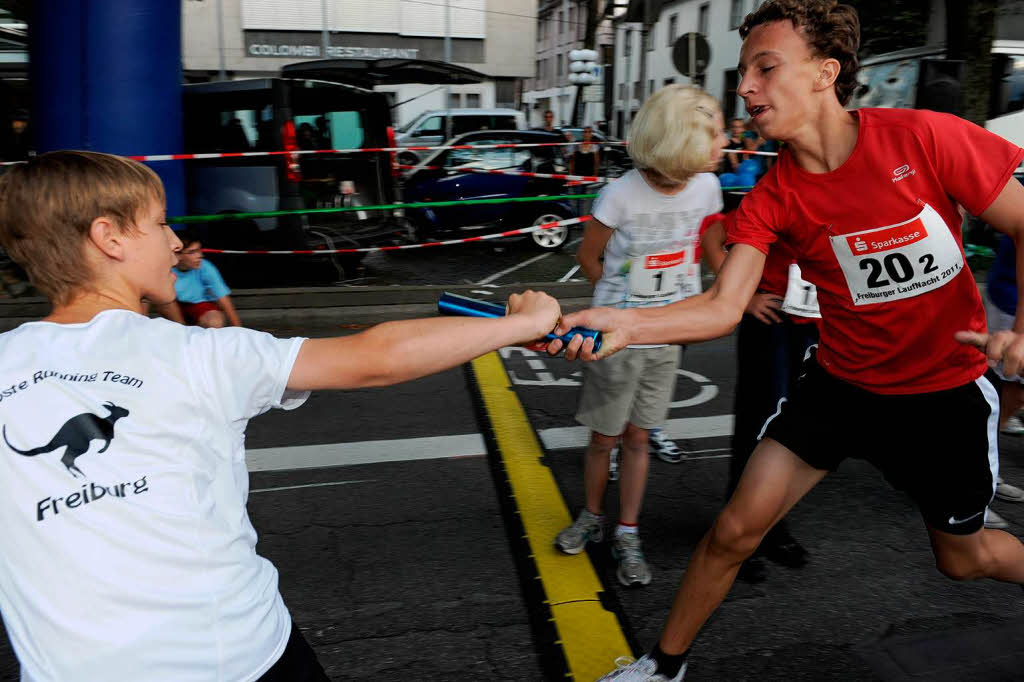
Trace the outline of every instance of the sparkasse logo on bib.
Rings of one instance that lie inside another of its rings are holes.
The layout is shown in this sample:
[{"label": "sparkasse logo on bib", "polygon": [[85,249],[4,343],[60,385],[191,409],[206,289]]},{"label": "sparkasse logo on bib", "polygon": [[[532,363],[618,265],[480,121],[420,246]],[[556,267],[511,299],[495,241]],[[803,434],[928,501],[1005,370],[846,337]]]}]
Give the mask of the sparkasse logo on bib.
[{"label": "sparkasse logo on bib", "polygon": [[895,183],[912,176],[916,175],[916,170],[912,169],[909,164],[905,164],[893,170],[893,176],[892,182]]}]

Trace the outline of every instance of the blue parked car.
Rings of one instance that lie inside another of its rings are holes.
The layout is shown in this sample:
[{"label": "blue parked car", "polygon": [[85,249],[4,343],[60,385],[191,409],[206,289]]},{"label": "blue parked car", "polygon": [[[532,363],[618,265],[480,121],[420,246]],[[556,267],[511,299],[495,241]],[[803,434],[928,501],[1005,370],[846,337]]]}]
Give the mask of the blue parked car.
[{"label": "blue parked car", "polygon": [[[404,202],[454,201],[568,194],[565,181],[509,175],[476,173],[455,170],[466,166],[480,169],[524,171],[543,173],[564,173],[564,147],[437,150],[407,174],[404,182],[403,197]],[[462,234],[489,233],[563,220],[577,215],[570,202],[565,200],[527,203],[487,204],[405,210],[419,240],[449,239]],[[564,142],[564,136],[542,131],[485,131],[464,134],[452,139],[450,145],[489,145],[494,144]],[[518,239],[530,239],[538,249],[559,250],[569,239],[570,227],[559,227],[524,235]]]}]

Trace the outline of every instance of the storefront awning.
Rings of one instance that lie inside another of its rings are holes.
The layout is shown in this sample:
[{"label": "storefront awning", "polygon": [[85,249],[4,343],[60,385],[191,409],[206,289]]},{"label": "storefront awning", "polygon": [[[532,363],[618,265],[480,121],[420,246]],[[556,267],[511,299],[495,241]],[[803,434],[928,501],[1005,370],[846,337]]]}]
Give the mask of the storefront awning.
[{"label": "storefront awning", "polygon": [[462,84],[479,83],[490,79],[486,74],[464,67],[439,61],[411,59],[327,59],[295,63],[282,67],[281,76],[286,77],[331,81],[371,88],[376,85],[387,85],[411,83],[430,84]]}]

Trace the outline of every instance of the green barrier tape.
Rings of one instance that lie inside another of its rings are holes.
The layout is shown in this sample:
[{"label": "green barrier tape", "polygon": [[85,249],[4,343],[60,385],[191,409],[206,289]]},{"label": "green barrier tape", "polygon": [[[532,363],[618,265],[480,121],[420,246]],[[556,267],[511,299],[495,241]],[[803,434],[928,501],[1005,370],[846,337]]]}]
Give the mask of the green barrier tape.
[{"label": "green barrier tape", "polygon": [[753,189],[753,186],[725,186],[720,189],[724,191],[737,191],[744,190],[748,191]]},{"label": "green barrier tape", "polygon": [[399,203],[393,204],[328,208],[285,210],[261,212],[248,212],[206,215],[168,217],[167,222],[176,224],[199,223],[254,218],[262,218],[295,215],[348,212],[355,211],[380,210],[473,205],[586,199],[595,198],[598,194],[588,194],[560,195],[546,196],[468,200],[458,201],[426,202]]},{"label": "green barrier tape", "polygon": [[995,258],[995,250],[987,246],[972,244],[964,244],[965,252],[968,257],[975,256],[979,256],[989,258]]}]

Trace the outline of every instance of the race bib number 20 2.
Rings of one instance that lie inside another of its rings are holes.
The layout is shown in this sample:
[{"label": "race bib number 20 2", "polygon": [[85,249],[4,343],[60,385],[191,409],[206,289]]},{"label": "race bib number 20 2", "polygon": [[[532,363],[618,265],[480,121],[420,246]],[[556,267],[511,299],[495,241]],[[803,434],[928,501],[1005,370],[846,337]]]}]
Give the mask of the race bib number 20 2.
[{"label": "race bib number 20 2", "polygon": [[910,220],[899,224],[830,237],[831,245],[844,274],[854,305],[865,305],[910,298],[941,287],[951,281],[964,267],[963,254],[949,228],[939,214],[926,204],[921,213]]}]

